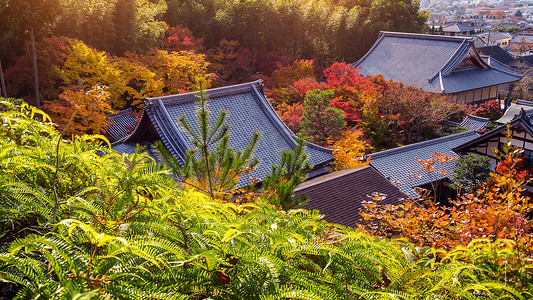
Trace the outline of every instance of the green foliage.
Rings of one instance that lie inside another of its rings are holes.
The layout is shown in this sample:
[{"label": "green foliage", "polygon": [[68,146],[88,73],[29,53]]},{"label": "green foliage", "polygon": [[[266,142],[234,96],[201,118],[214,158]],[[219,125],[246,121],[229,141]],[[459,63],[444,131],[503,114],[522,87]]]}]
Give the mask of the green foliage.
[{"label": "green foliage", "polygon": [[454,172],[451,179],[452,183],[451,187],[468,192],[474,191],[489,178],[490,162],[490,158],[486,156],[482,156],[473,154],[468,154],[463,156],[456,161],[456,166],[458,167]]},{"label": "green foliage", "polygon": [[[3,111],[1,117],[0,162],[3,171],[0,175],[0,201],[2,232],[0,239],[0,281],[11,283],[14,289],[10,295],[16,299],[95,299],[99,298],[128,299],[389,299],[531,299],[532,261],[513,242],[477,240],[451,251],[414,247],[405,241],[371,237],[356,230],[324,222],[317,211],[281,210],[265,201],[250,202],[241,204],[221,202],[193,190],[178,190],[166,171],[157,166],[144,154],[120,155],[88,138],[69,141],[59,140],[60,147],[56,148],[59,135],[50,123],[42,123],[43,113],[25,105],[21,106],[2,100]],[[54,152],[59,148],[58,196],[62,202],[58,214],[59,222],[51,224],[51,178],[56,168]],[[299,142],[295,155],[288,155],[283,167],[278,168],[274,175],[286,172],[296,173],[302,164],[303,143]]]},{"label": "green foliage", "polygon": [[302,183],[307,179],[307,175],[311,168],[311,167],[307,161],[308,156],[305,152],[305,141],[301,139],[298,139],[296,147],[293,151],[283,151],[281,158],[281,163],[277,166],[272,166],[271,172],[265,178],[262,183],[263,188],[270,203],[285,210],[291,209],[299,206],[306,201],[305,197],[294,198],[294,191],[298,185]]},{"label": "green foliage", "polygon": [[331,106],[330,102],[333,95],[333,91],[323,91],[316,89],[315,90],[307,92],[303,107],[304,111],[302,117],[302,122],[301,124],[302,132],[307,139],[312,142],[324,146],[327,142],[327,141],[340,135],[343,129],[346,125],[345,116],[342,110]]},{"label": "green foliage", "polygon": [[8,0],[3,2],[2,19],[0,23],[5,23],[6,28],[15,32],[16,35],[21,36],[26,34],[26,31],[32,28],[37,35],[47,32],[53,24],[61,11],[59,0]]}]

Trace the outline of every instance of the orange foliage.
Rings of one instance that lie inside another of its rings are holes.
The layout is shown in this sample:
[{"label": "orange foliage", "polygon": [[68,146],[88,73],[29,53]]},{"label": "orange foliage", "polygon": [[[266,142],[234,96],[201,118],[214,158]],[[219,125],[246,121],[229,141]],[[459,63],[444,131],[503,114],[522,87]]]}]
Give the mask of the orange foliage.
[{"label": "orange foliage", "polygon": [[419,89],[406,86],[401,83],[385,80],[382,75],[372,76],[363,76],[350,65],[343,63],[335,63],[323,71],[325,81],[320,81],[313,77],[307,77],[311,72],[311,63],[307,61],[301,61],[290,66],[274,72],[272,77],[267,79],[267,85],[271,101],[276,105],[281,115],[286,106],[280,103],[303,103],[306,93],[316,89],[333,91],[334,96],[331,100],[331,106],[342,110],[349,125],[358,125],[372,141],[373,146],[377,149],[386,149],[402,144],[410,144],[425,139],[434,137],[437,133],[440,122],[465,109],[448,101],[442,96],[425,92]]},{"label": "orange foliage", "polygon": [[512,44],[510,45],[511,51],[518,53],[518,56],[521,56],[522,54],[527,52],[533,49],[533,43],[527,42],[525,38],[522,38],[520,42],[517,44]]},{"label": "orange foliage", "polygon": [[109,103],[109,95],[105,87],[99,86],[88,90],[76,89],[67,89],[59,95],[59,100],[55,101],[46,101],[42,107],[51,117],[54,122],[58,125],[59,129],[63,136],[80,135],[87,133],[94,134],[98,134],[103,133],[104,127],[108,125],[106,114],[111,112],[111,107]]},{"label": "orange foliage", "polygon": [[143,63],[151,72],[155,73],[157,79],[162,80],[163,86],[162,94],[177,94],[190,91],[196,86],[195,77],[203,77],[210,81],[215,75],[207,72],[208,64],[204,55],[184,51],[178,52],[170,52],[163,50],[154,49],[145,55],[139,57],[139,61]]},{"label": "orange foliage", "polygon": [[497,19],[500,19],[506,16],[506,15],[505,11],[501,10],[494,10],[490,12],[492,16],[493,16]]},{"label": "orange foliage", "polygon": [[300,125],[302,121],[303,109],[303,104],[299,103],[296,103],[292,105],[289,105],[285,103],[281,103],[281,104],[278,108],[278,113],[280,117],[285,123],[294,133],[298,133],[300,130]]},{"label": "orange foliage", "polygon": [[[288,88],[299,80],[314,77],[313,68],[314,70],[314,60],[298,60],[286,67],[281,67],[274,71],[271,76],[267,80],[267,88],[268,96],[274,104],[283,103],[290,103],[295,102],[294,91]],[[306,90],[301,97],[305,97]]]},{"label": "orange foliage", "polygon": [[[491,173],[489,179],[479,190],[472,194],[464,194],[449,207],[442,207],[437,203],[430,201],[422,202],[406,199],[403,204],[396,206],[383,206],[378,203],[382,200],[378,195],[364,204],[365,209],[360,213],[366,225],[359,228],[375,235],[406,238],[417,245],[437,247],[443,249],[450,249],[459,245],[464,245],[478,238],[483,238],[493,241],[500,239],[510,239],[516,241],[518,246],[532,256],[533,239],[531,235],[531,221],[525,217],[533,208],[529,198],[523,195],[522,186],[528,182],[523,173],[514,169],[520,161],[518,150],[510,145],[509,150],[502,155],[502,161],[496,171]],[[425,162],[424,168],[430,171],[434,170],[431,164]]]}]

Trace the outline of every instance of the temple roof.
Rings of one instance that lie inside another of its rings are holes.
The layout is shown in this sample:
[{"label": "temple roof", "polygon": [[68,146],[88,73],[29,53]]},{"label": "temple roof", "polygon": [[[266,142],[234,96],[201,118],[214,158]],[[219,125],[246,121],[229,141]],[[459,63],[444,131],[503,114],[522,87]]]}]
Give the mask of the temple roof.
[{"label": "temple roof", "polygon": [[489,46],[477,47],[478,50],[484,55],[485,55],[489,56],[497,60],[502,63],[506,64],[512,62],[515,58],[510,54],[499,46],[495,45],[493,46]]},{"label": "temple roof", "polygon": [[480,55],[484,62],[495,69],[511,74],[513,74],[517,76],[522,76],[522,73],[514,68],[499,61],[493,57],[485,55]]},{"label": "temple roof", "polygon": [[[229,146],[236,150],[244,150],[251,140],[254,131],[261,132],[261,137],[253,155],[261,161],[255,170],[250,173],[251,177],[261,180],[270,173],[272,165],[277,165],[280,161],[281,153],[285,150],[293,150],[296,144],[296,137],[277,115],[264,94],[261,80],[253,82],[208,90],[204,91],[208,99],[207,105],[210,112],[210,120],[214,123],[220,111],[225,110],[229,112],[226,123],[229,127],[230,137]],[[122,152],[130,152],[133,148],[135,143],[160,139],[169,151],[173,155],[182,163],[185,156],[185,152],[193,147],[189,134],[180,126],[178,119],[183,115],[191,127],[196,128],[197,124],[196,113],[198,105],[198,93],[194,92],[160,97],[146,98],[144,111],[140,123],[132,134],[112,147]],[[308,142],[306,150],[309,155],[309,163],[316,168],[309,176],[317,176],[329,170],[326,166],[333,160],[332,149],[325,148]],[[248,183],[249,179],[241,179],[241,186]]]},{"label": "temple roof", "polygon": [[512,121],[514,119],[520,114],[523,109],[527,114],[532,113],[533,113],[533,102],[524,100],[517,100],[516,102],[511,104],[506,110],[502,117],[495,121],[496,123],[501,124],[505,124]]},{"label": "temple roof", "polygon": [[359,72],[364,75],[375,75],[382,74],[387,80],[391,79],[412,86],[417,87],[429,92],[437,92],[454,93],[512,82],[522,79],[514,73],[506,72],[492,67],[483,61],[473,46],[474,37],[452,37],[432,35],[390,32],[381,32],[378,39],[370,50],[358,61],[352,66],[360,68]]},{"label": "temple roof", "polygon": [[[455,161],[450,161],[441,165],[431,174],[421,169],[422,164],[416,159],[428,160],[437,153],[454,157],[458,155],[451,149],[478,137],[478,134],[473,131],[468,131],[435,139],[409,145],[380,152],[371,155],[370,165],[373,167],[392,183],[397,185],[399,189],[411,198],[419,198],[414,188],[435,181],[439,178],[446,178],[456,169]],[[445,174],[441,173],[445,170]]]},{"label": "temple roof", "polygon": [[299,197],[304,195],[308,196],[309,201],[301,207],[309,210],[318,209],[327,222],[340,224],[346,226],[355,227],[360,219],[359,210],[363,208],[362,202],[370,200],[370,196],[374,193],[378,193],[386,198],[380,203],[383,204],[399,205],[403,202],[399,199],[407,197],[401,191],[370,166],[360,168],[343,170],[327,174],[305,182],[298,186],[295,192],[295,197]]},{"label": "temple roof", "polygon": [[[498,136],[507,131],[507,125],[502,125],[476,138],[457,146],[452,149],[458,153],[463,153],[481,143],[484,143],[494,137]],[[509,121],[509,127],[515,130],[524,131],[533,136],[532,120],[533,116],[533,110],[528,113],[521,109],[521,113],[516,116],[510,123]]]},{"label": "temple roof", "polygon": [[525,56],[520,56],[518,57],[509,64],[514,65],[518,62],[523,62],[530,67],[533,67],[533,55],[523,55]]},{"label": "temple roof", "polygon": [[459,126],[468,130],[473,130],[471,131],[479,132],[483,130],[487,125],[491,124],[491,120],[487,118],[480,117],[469,114],[468,114]]},{"label": "temple roof", "polygon": [[107,115],[108,120],[110,121],[110,125],[107,126],[105,130],[105,135],[111,143],[122,139],[129,135],[135,128],[140,120],[136,117],[136,113],[130,108],[113,114]]}]

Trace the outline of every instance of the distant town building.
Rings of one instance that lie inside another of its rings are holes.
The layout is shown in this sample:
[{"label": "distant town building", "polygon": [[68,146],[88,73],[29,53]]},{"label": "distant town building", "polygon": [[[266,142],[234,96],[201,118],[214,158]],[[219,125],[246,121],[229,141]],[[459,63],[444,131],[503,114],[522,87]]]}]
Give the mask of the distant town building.
[{"label": "distant town building", "polygon": [[455,24],[448,25],[443,27],[442,30],[444,35],[447,36],[468,35],[472,35],[475,33],[475,29],[471,24],[457,23],[453,23]]},{"label": "distant town building", "polygon": [[490,32],[484,32],[474,35],[479,38],[475,42],[475,46],[479,48],[479,47],[490,46],[498,46],[502,48],[507,47],[515,35],[507,32],[494,32],[488,31]]},{"label": "distant town building", "polygon": [[508,64],[508,65],[525,74],[526,73],[533,68],[533,55],[524,55],[526,56],[521,56],[517,58]]},{"label": "distant town building", "polygon": [[476,47],[480,54],[481,55],[488,56],[495,59],[500,62],[504,64],[508,64],[516,59],[506,51],[505,50],[500,47],[502,46],[493,45],[495,46],[490,46]]},{"label": "distant town building", "polygon": [[[506,124],[509,124],[511,137],[509,142],[513,145],[524,149],[523,155],[526,166],[533,167],[533,102],[519,100],[508,108],[505,114],[496,122],[501,125],[493,130],[486,133],[459,146],[452,150],[463,155],[468,153],[486,156],[490,158],[491,169],[496,167],[498,160],[491,149],[502,149],[507,142],[507,128]],[[527,187],[528,190],[533,190],[533,187]]]},{"label": "distant town building", "polygon": [[509,45],[505,48],[508,52],[516,57],[520,56],[533,55],[533,34],[524,33],[517,35],[510,41]]}]

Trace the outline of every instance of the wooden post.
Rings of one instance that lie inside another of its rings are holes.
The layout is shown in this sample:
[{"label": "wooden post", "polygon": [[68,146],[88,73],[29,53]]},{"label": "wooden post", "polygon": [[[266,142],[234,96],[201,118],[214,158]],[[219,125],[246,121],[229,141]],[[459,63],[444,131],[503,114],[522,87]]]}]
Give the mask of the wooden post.
[{"label": "wooden post", "polygon": [[31,52],[33,71],[34,90],[35,94],[35,106],[40,109],[40,99],[39,92],[38,77],[37,62],[37,58],[36,51],[34,34],[33,27],[30,27],[30,32],[29,30],[31,47]]},{"label": "wooden post", "polygon": [[3,70],[1,62],[1,59],[0,61],[0,97],[1,97],[7,98],[7,93],[4,78],[3,74]]}]

